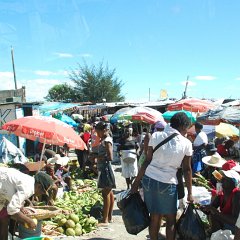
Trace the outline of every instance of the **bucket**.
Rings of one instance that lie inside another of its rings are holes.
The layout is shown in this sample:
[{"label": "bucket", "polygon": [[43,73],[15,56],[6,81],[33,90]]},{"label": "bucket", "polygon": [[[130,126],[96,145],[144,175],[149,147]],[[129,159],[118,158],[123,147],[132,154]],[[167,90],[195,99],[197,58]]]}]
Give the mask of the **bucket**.
[{"label": "bucket", "polygon": [[29,229],[25,227],[23,226],[25,225],[19,224],[19,237],[23,239],[28,238],[35,237],[39,237],[41,236],[42,222],[43,221],[38,221],[36,228],[37,229],[31,230],[33,229]]}]

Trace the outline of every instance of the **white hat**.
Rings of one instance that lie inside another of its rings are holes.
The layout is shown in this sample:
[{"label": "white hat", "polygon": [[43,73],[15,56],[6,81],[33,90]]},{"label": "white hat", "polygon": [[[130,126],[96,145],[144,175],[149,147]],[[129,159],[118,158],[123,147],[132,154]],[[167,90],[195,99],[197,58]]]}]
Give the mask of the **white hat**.
[{"label": "white hat", "polygon": [[221,157],[218,153],[215,153],[211,156],[207,156],[202,158],[202,162],[207,165],[214,167],[221,168],[222,166],[226,161],[226,160]]},{"label": "white hat", "polygon": [[235,179],[237,182],[238,184],[240,181],[240,177],[239,173],[232,169],[230,170],[225,171],[223,170],[221,171],[226,177]]},{"label": "white hat", "polygon": [[69,160],[69,158],[67,157],[62,157],[58,154],[54,154],[56,155],[52,158],[49,158],[47,161],[48,164],[55,164],[55,163],[60,165],[62,166],[66,166],[68,164]]}]

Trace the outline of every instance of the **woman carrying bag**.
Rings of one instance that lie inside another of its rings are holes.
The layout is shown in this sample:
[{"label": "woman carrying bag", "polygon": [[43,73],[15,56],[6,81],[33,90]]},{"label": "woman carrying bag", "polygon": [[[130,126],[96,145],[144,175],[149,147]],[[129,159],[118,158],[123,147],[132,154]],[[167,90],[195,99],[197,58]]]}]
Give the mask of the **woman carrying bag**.
[{"label": "woman carrying bag", "polygon": [[113,172],[111,165],[111,161],[113,160],[113,140],[109,133],[110,129],[110,125],[104,122],[100,122],[95,126],[95,130],[97,134],[100,138],[101,139],[100,143],[98,147],[97,166],[98,172],[98,188],[102,189],[103,203],[104,204],[103,209],[103,214],[102,225],[112,222],[112,215],[114,203],[114,196],[112,190],[112,189],[116,187],[115,182],[115,180]]},{"label": "woman carrying bag", "polygon": [[[150,216],[149,233],[151,240],[157,240],[160,227],[160,223],[164,214],[166,218],[166,240],[174,240],[176,233],[176,218],[178,194],[177,187],[178,182],[177,177],[177,170],[182,164],[185,181],[188,192],[187,200],[191,202],[193,201],[192,194],[192,175],[191,166],[192,144],[185,136],[190,125],[190,121],[185,113],[181,112],[176,114],[170,119],[170,124],[165,127],[164,131],[153,133],[148,146],[147,158],[143,164],[135,181],[133,184],[131,191],[132,193],[136,192],[141,180],[143,185],[144,197]],[[162,147],[157,148],[158,144]]]}]

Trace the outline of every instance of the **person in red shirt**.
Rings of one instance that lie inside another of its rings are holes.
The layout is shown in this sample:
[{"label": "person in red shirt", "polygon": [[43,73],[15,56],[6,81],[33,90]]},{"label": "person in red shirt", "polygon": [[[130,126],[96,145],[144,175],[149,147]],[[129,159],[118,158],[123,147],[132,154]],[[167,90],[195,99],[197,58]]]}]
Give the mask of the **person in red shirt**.
[{"label": "person in red shirt", "polygon": [[222,157],[226,157],[230,156],[229,149],[233,147],[234,145],[234,141],[233,141],[229,139],[230,140],[228,140],[222,144],[219,144],[217,147],[217,151]]},{"label": "person in red shirt", "polygon": [[[240,190],[237,186],[240,180],[240,175],[235,171],[231,169],[227,171],[221,171],[222,177],[222,187],[223,191],[219,193],[215,199],[214,199],[210,205],[202,206],[201,210],[209,216],[211,227],[211,231],[212,233],[217,231],[222,228],[223,230],[228,229],[234,233],[235,228],[235,224],[237,220],[240,210]],[[217,209],[220,208],[220,211]]]}]

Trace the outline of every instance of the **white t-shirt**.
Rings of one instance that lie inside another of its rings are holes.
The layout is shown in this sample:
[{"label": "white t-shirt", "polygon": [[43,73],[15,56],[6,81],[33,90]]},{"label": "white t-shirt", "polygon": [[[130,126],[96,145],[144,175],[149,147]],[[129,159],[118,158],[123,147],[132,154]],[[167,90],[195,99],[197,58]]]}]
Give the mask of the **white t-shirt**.
[{"label": "white t-shirt", "polygon": [[15,169],[14,168],[0,167],[0,209],[1,211],[3,207],[7,207],[7,211],[9,215],[12,215],[19,212],[21,207],[22,207],[23,202],[34,194],[34,186],[35,182],[34,178]]},{"label": "white t-shirt", "polygon": [[208,144],[208,138],[205,132],[201,131],[196,137],[196,138],[193,143],[193,146],[197,146],[196,147],[201,145],[204,144]]},{"label": "white t-shirt", "polygon": [[161,142],[166,138],[176,132],[178,135],[173,138],[165,144],[159,148],[153,153],[152,160],[146,170],[145,174],[149,177],[156,180],[164,183],[177,184],[178,182],[176,177],[176,173],[182,162],[184,156],[192,156],[192,145],[190,141],[186,138],[181,135],[177,130],[167,125],[163,132],[157,132],[153,133],[150,139],[148,146],[152,146],[154,150],[154,148]]}]

